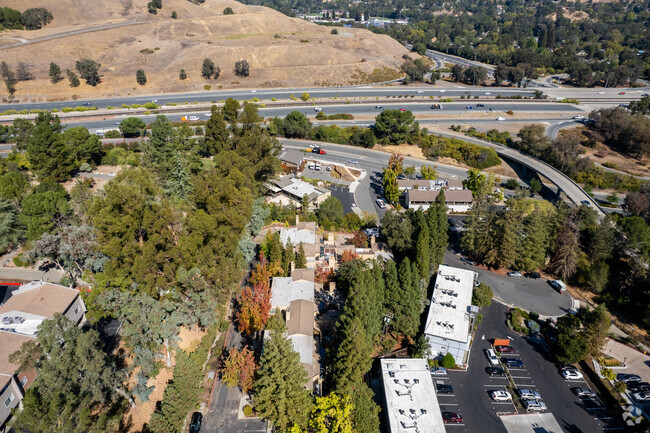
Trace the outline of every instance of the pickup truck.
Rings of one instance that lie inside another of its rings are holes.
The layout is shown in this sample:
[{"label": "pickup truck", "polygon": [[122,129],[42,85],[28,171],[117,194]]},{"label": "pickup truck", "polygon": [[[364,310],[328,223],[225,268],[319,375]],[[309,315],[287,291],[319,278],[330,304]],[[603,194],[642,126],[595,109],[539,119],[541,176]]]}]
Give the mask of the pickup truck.
[{"label": "pickup truck", "polygon": [[323,155],[327,152],[319,147],[315,147],[310,150],[312,151],[310,152],[319,154]]}]

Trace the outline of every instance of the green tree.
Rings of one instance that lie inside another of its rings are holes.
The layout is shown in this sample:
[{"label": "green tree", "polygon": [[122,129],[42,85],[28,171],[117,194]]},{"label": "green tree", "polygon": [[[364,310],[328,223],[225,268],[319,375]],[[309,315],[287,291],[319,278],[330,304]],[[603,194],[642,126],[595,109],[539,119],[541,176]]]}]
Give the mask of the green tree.
[{"label": "green tree", "polygon": [[540,181],[536,178],[532,178],[530,182],[530,189],[535,192],[538,193],[540,193],[542,189],[542,185]]},{"label": "green tree", "polygon": [[[426,222],[424,222],[424,216],[421,217],[424,223],[420,228],[417,235],[417,239],[415,245],[415,263],[417,264],[419,271],[419,278],[423,279],[428,282],[430,274],[431,253],[430,246],[430,239],[429,228]],[[419,209],[418,212],[423,213]]]},{"label": "green tree", "polygon": [[390,210],[384,214],[381,226],[381,233],[386,239],[388,245],[397,256],[401,256],[407,253],[412,246],[413,228],[410,219],[403,214]]},{"label": "green tree", "polygon": [[[282,266],[285,276],[289,276],[291,271],[291,263],[296,261],[296,255],[294,251],[294,247],[290,240],[288,241],[282,252]],[[306,263],[306,256],[305,261]],[[304,247],[303,250],[304,253]]]},{"label": "green tree", "polygon": [[80,83],[79,77],[73,72],[69,70],[66,71],[69,81],[71,87],[79,87]]},{"label": "green tree", "polygon": [[433,180],[437,179],[438,175],[437,171],[436,170],[436,166],[427,166],[423,165],[420,170],[422,175],[423,179],[428,180]]},{"label": "green tree", "polygon": [[8,172],[0,176],[0,198],[13,202],[15,204],[19,204],[27,191],[30,182],[27,180],[26,176],[19,172]]},{"label": "green tree", "polygon": [[173,19],[177,19],[178,17],[177,13],[176,11],[172,11],[171,18]]},{"label": "green tree", "polygon": [[168,175],[166,183],[166,192],[171,197],[176,197],[181,200],[185,200],[193,193],[190,175],[187,170],[181,155],[177,153],[173,155],[171,162],[171,168]]},{"label": "green tree", "polygon": [[136,80],[139,85],[144,85],[147,83],[147,79],[145,71],[142,69],[138,69],[136,72]]},{"label": "green tree", "polygon": [[311,433],[353,433],[353,428],[351,418],[353,407],[352,401],[348,395],[344,396],[339,396],[335,392],[325,397],[317,397],[315,405],[310,414],[308,426]]},{"label": "green tree", "polygon": [[564,363],[573,364],[583,359],[587,352],[587,343],[583,335],[579,332],[580,326],[580,321],[576,316],[570,315],[566,315],[559,318],[557,323],[558,335],[557,351],[556,356],[559,361]]},{"label": "green tree", "polygon": [[376,117],[373,130],[378,139],[387,144],[398,144],[406,142],[411,143],[414,138],[420,133],[419,124],[415,119],[411,111],[389,110],[385,110]]},{"label": "green tree", "polygon": [[555,239],[555,248],[549,264],[549,268],[554,274],[559,275],[562,279],[566,281],[576,272],[579,248],[579,234],[577,226],[571,217],[569,217]]},{"label": "green tree", "polygon": [[491,288],[485,284],[481,282],[478,286],[474,287],[473,291],[472,300],[472,305],[477,305],[475,306],[483,307],[491,305],[492,301],[493,293]]},{"label": "green tree", "polygon": [[136,117],[127,117],[121,121],[119,127],[125,138],[130,138],[139,136],[144,135],[145,130],[146,126],[145,122],[141,119]]},{"label": "green tree", "polygon": [[28,240],[34,240],[40,238],[43,233],[52,232],[57,224],[67,217],[69,210],[67,200],[64,193],[52,191],[48,191],[40,193],[35,193],[27,196],[21,201],[22,213],[19,220],[26,226],[26,236]]},{"label": "green tree", "polygon": [[247,60],[243,60],[236,62],[234,68],[234,72],[236,76],[244,77],[248,77],[250,73],[250,66]]},{"label": "green tree", "polygon": [[92,60],[87,59],[83,59],[75,63],[76,70],[78,71],[80,77],[86,81],[86,83],[92,86],[97,86],[101,82],[101,78],[99,74],[99,69],[102,65]]},{"label": "green tree", "polygon": [[444,368],[450,369],[454,368],[455,364],[455,360],[452,354],[448,353],[447,352],[442,359],[441,364]]},{"label": "green tree", "polygon": [[[112,358],[104,352],[97,332],[93,330],[83,331],[63,315],[56,313],[52,320],[45,320],[39,326],[38,345],[29,345],[23,348],[28,351],[36,351],[37,355],[31,359],[37,359],[34,365],[38,374],[38,380],[27,392],[23,402],[23,410],[18,413],[15,426],[20,430],[25,429],[34,432],[54,432],[58,433],[71,432],[99,432],[118,428],[119,416],[111,415],[111,405],[117,401],[118,394],[115,390],[121,389],[126,376],[115,364]],[[32,356],[28,354],[19,352],[11,355],[12,359],[24,359]],[[61,388],[61,383],[65,383],[65,389]]]},{"label": "green tree", "polygon": [[384,196],[388,202],[393,203],[397,203],[401,194],[398,187],[396,175],[394,171],[389,168],[384,168],[384,171],[382,179],[382,184],[384,192]]},{"label": "green tree", "polygon": [[230,149],[229,140],[229,132],[222,111],[213,106],[211,116],[206,125],[205,138],[205,155],[210,156],[215,155],[222,150]]},{"label": "green tree", "polygon": [[418,275],[413,272],[413,267],[408,257],[406,257],[399,263],[398,272],[400,283],[400,289],[399,296],[396,296],[396,304],[392,305],[394,316],[391,327],[397,332],[411,336],[415,336],[419,328],[420,322],[420,317],[423,295],[419,288],[418,281]]},{"label": "green tree", "polygon": [[260,361],[260,367],[257,378],[254,384],[255,408],[263,418],[268,420],[281,432],[285,432],[294,425],[306,429],[308,422],[308,415],[313,405],[308,391],[303,386],[308,380],[307,373],[301,364],[299,354],[293,350],[292,343],[283,335],[278,332],[273,332],[270,339],[266,340],[263,354]]},{"label": "green tree", "polygon": [[63,131],[62,137],[65,144],[70,150],[77,162],[85,162],[93,166],[99,165],[105,153],[102,144],[97,135],[93,134],[91,135],[85,127],[71,127]]},{"label": "green tree", "polygon": [[303,243],[301,241],[299,245],[298,251],[295,257],[295,267],[298,268],[306,268],[307,264],[307,261],[304,249]]},{"label": "green tree", "polygon": [[344,218],[344,214],[342,202],[337,197],[331,196],[321,203],[317,213],[319,222],[320,225],[328,227],[332,224],[338,226],[342,224]]},{"label": "green tree", "polygon": [[57,63],[51,62],[49,68],[49,73],[50,79],[53,84],[60,82],[63,78],[61,74],[61,69]]},{"label": "green tree", "polygon": [[239,117],[239,112],[241,108],[239,101],[233,98],[228,98],[225,102],[222,110],[223,114],[225,120],[232,125],[236,125]]},{"label": "green tree", "polygon": [[207,58],[205,58],[202,64],[201,72],[201,76],[206,79],[211,79],[214,74],[215,74],[216,70],[215,65],[213,61]]},{"label": "green tree", "polygon": [[341,341],[336,349],[336,354],[333,360],[332,367],[333,371],[332,376],[334,383],[334,389],[341,394],[348,395],[354,395],[356,389],[363,381],[363,377],[370,369],[372,360],[371,356],[372,350],[372,345],[360,318],[346,315],[341,321],[340,328]]},{"label": "green tree", "polygon": [[230,15],[235,13],[231,7],[227,7],[223,10],[223,14],[226,15]]},{"label": "green tree", "polygon": [[350,143],[356,146],[359,146],[367,148],[371,148],[375,146],[376,142],[376,137],[371,129],[355,129],[354,132],[350,138]]},{"label": "green tree", "polygon": [[444,262],[444,258],[448,245],[448,236],[447,209],[444,191],[440,191],[434,203],[425,213],[426,219],[428,226],[430,257],[430,261],[434,269]]},{"label": "green tree", "polygon": [[604,304],[600,304],[595,309],[587,311],[583,313],[583,333],[586,344],[586,355],[590,358],[597,358],[600,354],[603,347],[606,342],[611,324],[611,317]]},{"label": "green tree", "polygon": [[185,70],[183,69],[181,69],[179,73],[179,80],[183,80],[187,79],[187,74]]},{"label": "green tree", "polygon": [[650,115],[650,96],[646,95],[641,98],[640,100],[636,101],[630,101],[629,106],[630,111],[633,115],[637,114],[646,115]]},{"label": "green tree", "polygon": [[414,43],[411,51],[415,52],[420,55],[422,56],[425,55],[427,49],[425,44],[421,42]]},{"label": "green tree", "polygon": [[284,136],[288,138],[308,138],[312,125],[305,115],[297,111],[293,111],[284,118],[282,126],[283,128]]},{"label": "green tree", "polygon": [[491,173],[487,176],[477,169],[469,169],[467,172],[467,179],[463,180],[463,186],[472,191],[473,198],[480,198],[485,197],[492,192],[495,184],[495,181]]},{"label": "green tree", "polygon": [[19,219],[14,205],[8,201],[0,198],[0,251],[4,252],[8,249],[18,244],[24,233],[24,229]]},{"label": "green tree", "polygon": [[6,87],[8,92],[11,98],[15,94],[16,90],[15,86],[18,81],[13,70],[11,68],[6,62],[2,61],[0,64],[0,74],[5,82]]}]

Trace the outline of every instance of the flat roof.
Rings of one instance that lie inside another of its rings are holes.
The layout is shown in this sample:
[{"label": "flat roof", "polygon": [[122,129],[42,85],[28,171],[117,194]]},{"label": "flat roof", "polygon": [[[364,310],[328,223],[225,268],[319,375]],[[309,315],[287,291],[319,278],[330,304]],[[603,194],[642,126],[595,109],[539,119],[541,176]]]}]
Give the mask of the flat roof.
[{"label": "flat roof", "polygon": [[445,433],[445,428],[433,383],[426,360],[422,359],[400,358],[402,359],[381,359],[380,362],[385,401],[385,409],[388,419],[390,433],[413,433],[417,431],[424,433]]},{"label": "flat roof", "polygon": [[428,335],[436,336],[461,342],[467,342],[471,335],[469,309],[471,305],[472,294],[476,272],[466,269],[457,268],[441,264],[437,273],[424,333]]},{"label": "flat roof", "polygon": [[305,280],[295,281],[290,277],[274,277],[272,280],[271,306],[275,308],[286,308],[290,306],[291,301],[303,299],[304,300],[314,302],[314,282]]},{"label": "flat roof", "polygon": [[562,433],[563,431],[559,424],[556,420],[552,413],[534,413],[532,414],[508,415],[500,417],[508,433]]},{"label": "flat roof", "polygon": [[11,297],[0,308],[0,320],[5,312],[6,313],[17,311],[28,313],[45,318],[52,318],[55,313],[64,313],[79,295],[79,291],[59,285],[38,281],[34,281],[23,285],[17,290],[13,292]]},{"label": "flat roof", "polygon": [[276,183],[283,191],[295,197],[299,200],[305,195],[306,195],[312,199],[317,197],[325,193],[325,191],[310,184],[310,183],[294,178],[280,178]]},{"label": "flat roof", "polygon": [[[422,190],[408,189],[406,193],[408,202],[414,201],[417,202],[434,202],[440,191],[441,190]],[[467,202],[471,203],[473,200],[472,191],[465,189],[460,189],[456,190],[444,190],[445,199],[447,203],[454,202]]]},{"label": "flat roof", "polygon": [[19,334],[0,330],[0,346],[3,350],[0,350],[0,374],[13,375],[20,365],[9,362],[9,356],[16,351],[20,349],[23,343],[27,341],[35,340],[34,337]]},{"label": "flat roof", "polygon": [[301,242],[304,244],[316,244],[316,234],[314,230],[304,229],[299,229],[296,227],[292,227],[288,228],[282,228],[280,231],[280,239],[283,245],[285,245],[290,241],[296,248]]}]

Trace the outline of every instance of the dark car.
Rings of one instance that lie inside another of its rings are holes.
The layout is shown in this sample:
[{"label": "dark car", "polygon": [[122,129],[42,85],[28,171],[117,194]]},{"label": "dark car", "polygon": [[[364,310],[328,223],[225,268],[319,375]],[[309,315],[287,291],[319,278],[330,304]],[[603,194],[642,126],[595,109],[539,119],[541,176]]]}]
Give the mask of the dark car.
[{"label": "dark car", "polygon": [[516,351],[513,347],[505,345],[498,345],[500,346],[495,346],[495,350],[498,352],[503,353],[516,353]]},{"label": "dark car", "polygon": [[462,415],[460,413],[450,412],[442,412],[442,416],[444,423],[462,423],[463,421]]},{"label": "dark car", "polygon": [[486,367],[486,369],[485,370],[488,375],[493,376],[505,376],[505,372],[502,368],[494,367]]},{"label": "dark car", "polygon": [[194,412],[192,416],[190,425],[189,429],[189,433],[199,433],[201,428],[202,420],[202,413],[198,412]]},{"label": "dark car", "polygon": [[647,382],[630,382],[627,384],[627,388],[629,391],[636,392],[646,392],[650,390],[650,384]]},{"label": "dark car", "polygon": [[523,368],[524,366],[523,362],[519,359],[513,358],[501,358],[501,362],[508,367]]},{"label": "dark car", "polygon": [[469,265],[475,265],[475,262],[470,259],[466,257],[461,257],[460,260]]},{"label": "dark car", "polygon": [[476,107],[485,107],[485,105],[483,104],[478,103],[480,104],[476,104]]},{"label": "dark car", "polygon": [[442,384],[438,384],[436,387],[436,389],[437,393],[442,394],[452,394],[453,392],[453,387],[450,385]]},{"label": "dark car", "polygon": [[538,272],[528,272],[523,275],[527,278],[537,279],[541,278],[541,274]]},{"label": "dark car", "polygon": [[641,382],[641,377],[637,375],[633,374],[619,373],[621,374],[617,374],[616,379],[623,382],[627,383],[634,382]]}]

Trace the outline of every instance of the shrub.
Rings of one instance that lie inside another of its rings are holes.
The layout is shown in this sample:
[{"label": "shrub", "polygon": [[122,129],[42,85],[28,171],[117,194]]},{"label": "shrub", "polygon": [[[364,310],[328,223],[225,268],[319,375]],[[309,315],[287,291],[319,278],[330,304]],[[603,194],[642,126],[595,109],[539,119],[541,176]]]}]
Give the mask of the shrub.
[{"label": "shrub", "polygon": [[481,282],[479,285],[474,288],[472,298],[472,304],[480,307],[489,306],[492,302],[493,292],[490,287],[485,284]]},{"label": "shrub", "polygon": [[606,162],[602,163],[603,166],[607,168],[616,169],[618,168],[618,165],[616,163],[607,161],[609,162]]},{"label": "shrub", "polygon": [[231,7],[227,7],[223,10],[223,14],[226,15],[228,15],[235,14],[235,13]]},{"label": "shrub", "polygon": [[519,186],[519,184],[517,180],[513,178],[511,178],[506,181],[505,186],[509,189],[517,189]]},{"label": "shrub", "polygon": [[211,90],[212,86],[211,85],[207,85],[207,84],[203,86],[204,90],[208,91]]},{"label": "shrub", "polygon": [[236,62],[234,68],[234,72],[236,76],[244,77],[248,77],[250,73],[250,66],[247,60],[243,60]]},{"label": "shrub", "polygon": [[311,98],[310,97],[309,93],[305,92],[303,94],[302,92],[300,99],[303,101],[307,101]]},{"label": "shrub", "polygon": [[92,166],[86,162],[84,162],[80,165],[79,170],[79,171],[88,173],[92,171]]},{"label": "shrub", "polygon": [[338,33],[338,29],[334,28],[336,29],[332,29],[331,32],[332,35],[338,35],[339,31]]},{"label": "shrub", "polygon": [[442,367],[449,369],[450,369],[454,368],[455,364],[455,360],[453,356],[449,353],[447,353],[442,359],[441,363]]},{"label": "shrub", "polygon": [[187,75],[185,70],[183,69],[181,69],[179,73],[179,78],[180,80],[184,80],[187,79]]},{"label": "shrub", "polygon": [[253,412],[253,410],[251,406],[249,405],[245,405],[243,409],[244,416],[248,417],[252,416]]},{"label": "shrub", "polygon": [[116,138],[121,138],[122,135],[121,134],[118,130],[110,130],[105,133],[105,138],[115,139]]},{"label": "shrub", "polygon": [[177,19],[177,15],[176,11],[173,11],[171,15],[172,20],[173,19]]},{"label": "shrub", "polygon": [[142,69],[138,69],[136,73],[136,80],[139,85],[145,85],[147,82],[146,74],[144,70]]}]

